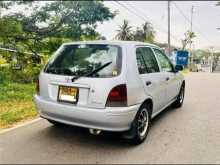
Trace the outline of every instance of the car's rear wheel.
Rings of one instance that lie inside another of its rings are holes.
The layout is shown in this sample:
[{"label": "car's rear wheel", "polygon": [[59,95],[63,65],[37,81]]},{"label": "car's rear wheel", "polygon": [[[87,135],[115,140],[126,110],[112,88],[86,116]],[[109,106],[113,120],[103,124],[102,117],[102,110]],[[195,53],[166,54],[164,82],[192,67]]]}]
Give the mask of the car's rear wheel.
[{"label": "car's rear wheel", "polygon": [[181,87],[180,91],[175,102],[173,104],[174,107],[177,108],[181,107],[183,103],[185,95],[185,84],[183,83]]},{"label": "car's rear wheel", "polygon": [[147,105],[143,105],[139,110],[135,118],[135,119],[132,124],[131,128],[128,132],[128,136],[129,135],[127,139],[133,144],[139,144],[143,142],[146,138],[149,131],[150,123],[150,110],[148,106]]}]

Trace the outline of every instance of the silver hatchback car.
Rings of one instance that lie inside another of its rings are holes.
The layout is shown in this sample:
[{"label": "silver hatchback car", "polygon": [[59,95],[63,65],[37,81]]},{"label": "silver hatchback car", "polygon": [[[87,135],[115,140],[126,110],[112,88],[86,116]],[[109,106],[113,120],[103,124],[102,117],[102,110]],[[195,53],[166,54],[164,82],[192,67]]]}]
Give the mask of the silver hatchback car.
[{"label": "silver hatchback car", "polygon": [[50,59],[39,75],[39,79],[37,83],[37,93],[34,98],[37,109],[41,117],[46,119],[55,125],[60,123],[88,128],[94,133],[98,133],[102,130],[109,131],[123,132],[125,137],[136,144],[143,142],[147,135],[149,128],[151,119],[171,104],[179,108],[183,103],[185,87],[185,81],[183,76],[178,70],[182,70],[182,66],[173,66],[168,57],[157,46],[140,42],[126,41],[92,41],[88,42],[76,42],[63,44]]}]

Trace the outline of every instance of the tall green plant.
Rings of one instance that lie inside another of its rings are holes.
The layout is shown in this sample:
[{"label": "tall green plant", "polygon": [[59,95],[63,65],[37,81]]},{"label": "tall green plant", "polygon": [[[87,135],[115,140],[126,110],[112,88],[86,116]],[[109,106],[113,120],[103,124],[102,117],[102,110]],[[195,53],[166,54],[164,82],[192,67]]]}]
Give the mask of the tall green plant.
[{"label": "tall green plant", "polygon": [[[114,18],[116,13],[110,11],[109,8],[105,7],[102,1],[49,1],[45,2],[33,1],[0,1],[0,46],[7,48],[16,50],[18,52],[16,53],[3,52],[2,55],[11,66],[12,79],[15,81],[24,82],[30,82],[34,80],[41,67],[38,62],[39,60],[37,54],[41,54],[46,55],[51,54],[63,43],[78,40],[86,40],[100,38],[102,37],[96,30],[97,24]],[[19,66],[20,70],[13,70],[13,66]],[[23,52],[31,52],[34,54],[27,54]],[[24,9],[22,10],[16,10],[18,9]]]},{"label": "tall green plant", "polygon": [[150,24],[152,23],[146,22],[145,22],[140,29],[138,26],[136,30],[134,33],[134,40],[139,41],[145,42],[154,43],[155,36],[155,32],[152,25]]},{"label": "tall green plant", "polygon": [[182,41],[182,50],[185,50],[187,45],[191,43],[193,38],[197,37],[196,36],[194,32],[188,31],[184,34],[185,37]]},{"label": "tall green plant", "polygon": [[124,20],[122,25],[118,27],[120,28],[117,30],[116,38],[115,36],[115,38],[119,40],[126,40],[124,41],[128,40],[132,40],[133,38],[132,30],[132,26],[130,26],[128,21],[126,20]]},{"label": "tall green plant", "polygon": [[[10,3],[7,1],[1,1],[0,6],[0,11],[7,9],[7,11],[4,15],[2,14],[0,18],[0,22],[3,22],[4,26],[0,26],[0,38],[4,38],[4,44],[8,47],[15,47],[20,44],[20,45],[24,46],[25,49],[34,53],[40,53],[47,43],[48,38],[66,38],[72,40],[80,40],[86,38],[94,38],[100,35],[96,32],[97,22],[101,23],[108,20],[112,19],[115,15],[115,13],[110,12],[109,8],[105,7],[102,1],[53,1],[43,2],[39,3],[38,1],[11,1]],[[16,8],[23,8],[23,11],[17,11]],[[16,28],[9,28],[14,27]]]}]

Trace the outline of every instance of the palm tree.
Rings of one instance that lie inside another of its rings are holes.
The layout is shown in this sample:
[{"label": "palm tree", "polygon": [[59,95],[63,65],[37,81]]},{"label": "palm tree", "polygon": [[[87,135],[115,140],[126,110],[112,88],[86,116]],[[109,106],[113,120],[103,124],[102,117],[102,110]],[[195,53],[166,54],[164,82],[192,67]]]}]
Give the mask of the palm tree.
[{"label": "palm tree", "polygon": [[152,23],[146,22],[145,22],[140,29],[139,27],[138,27],[135,32],[134,35],[134,40],[138,41],[147,42],[153,43],[155,38],[155,32],[151,24]]},{"label": "palm tree", "polygon": [[133,35],[135,35],[133,37],[135,41],[139,41],[144,42],[144,39],[143,34],[144,36],[143,32],[144,34],[143,30],[138,27],[137,26],[136,30]]},{"label": "palm tree", "polygon": [[118,32],[116,36],[115,37],[116,39],[121,40],[131,40],[133,39],[132,35],[133,37],[132,32],[132,26],[129,26],[129,24],[127,20],[124,20],[122,25],[118,27],[120,28],[116,31]]},{"label": "palm tree", "polygon": [[155,38],[155,32],[152,25],[150,24],[152,23],[146,22],[142,25],[143,32],[144,42],[148,42],[153,43]]},{"label": "palm tree", "polygon": [[188,30],[184,35],[185,35],[185,37],[182,41],[182,50],[185,50],[187,45],[191,43],[192,43],[192,39],[196,37],[195,33]]}]

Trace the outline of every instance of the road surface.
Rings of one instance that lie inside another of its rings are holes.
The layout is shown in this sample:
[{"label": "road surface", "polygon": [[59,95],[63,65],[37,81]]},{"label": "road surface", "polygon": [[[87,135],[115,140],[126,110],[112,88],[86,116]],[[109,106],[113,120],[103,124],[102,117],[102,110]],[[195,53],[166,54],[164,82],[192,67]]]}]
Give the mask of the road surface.
[{"label": "road surface", "polygon": [[168,109],[156,118],[153,123],[147,139],[142,145],[136,146],[132,146],[126,143],[115,134],[106,133],[100,136],[90,135],[87,130],[70,127],[64,127],[58,128],[53,126],[44,120],[39,121],[23,127],[10,131],[6,133],[0,134],[0,163],[215,163],[220,164],[220,74],[216,73],[191,73],[186,76],[186,97],[183,107],[179,109]]}]

